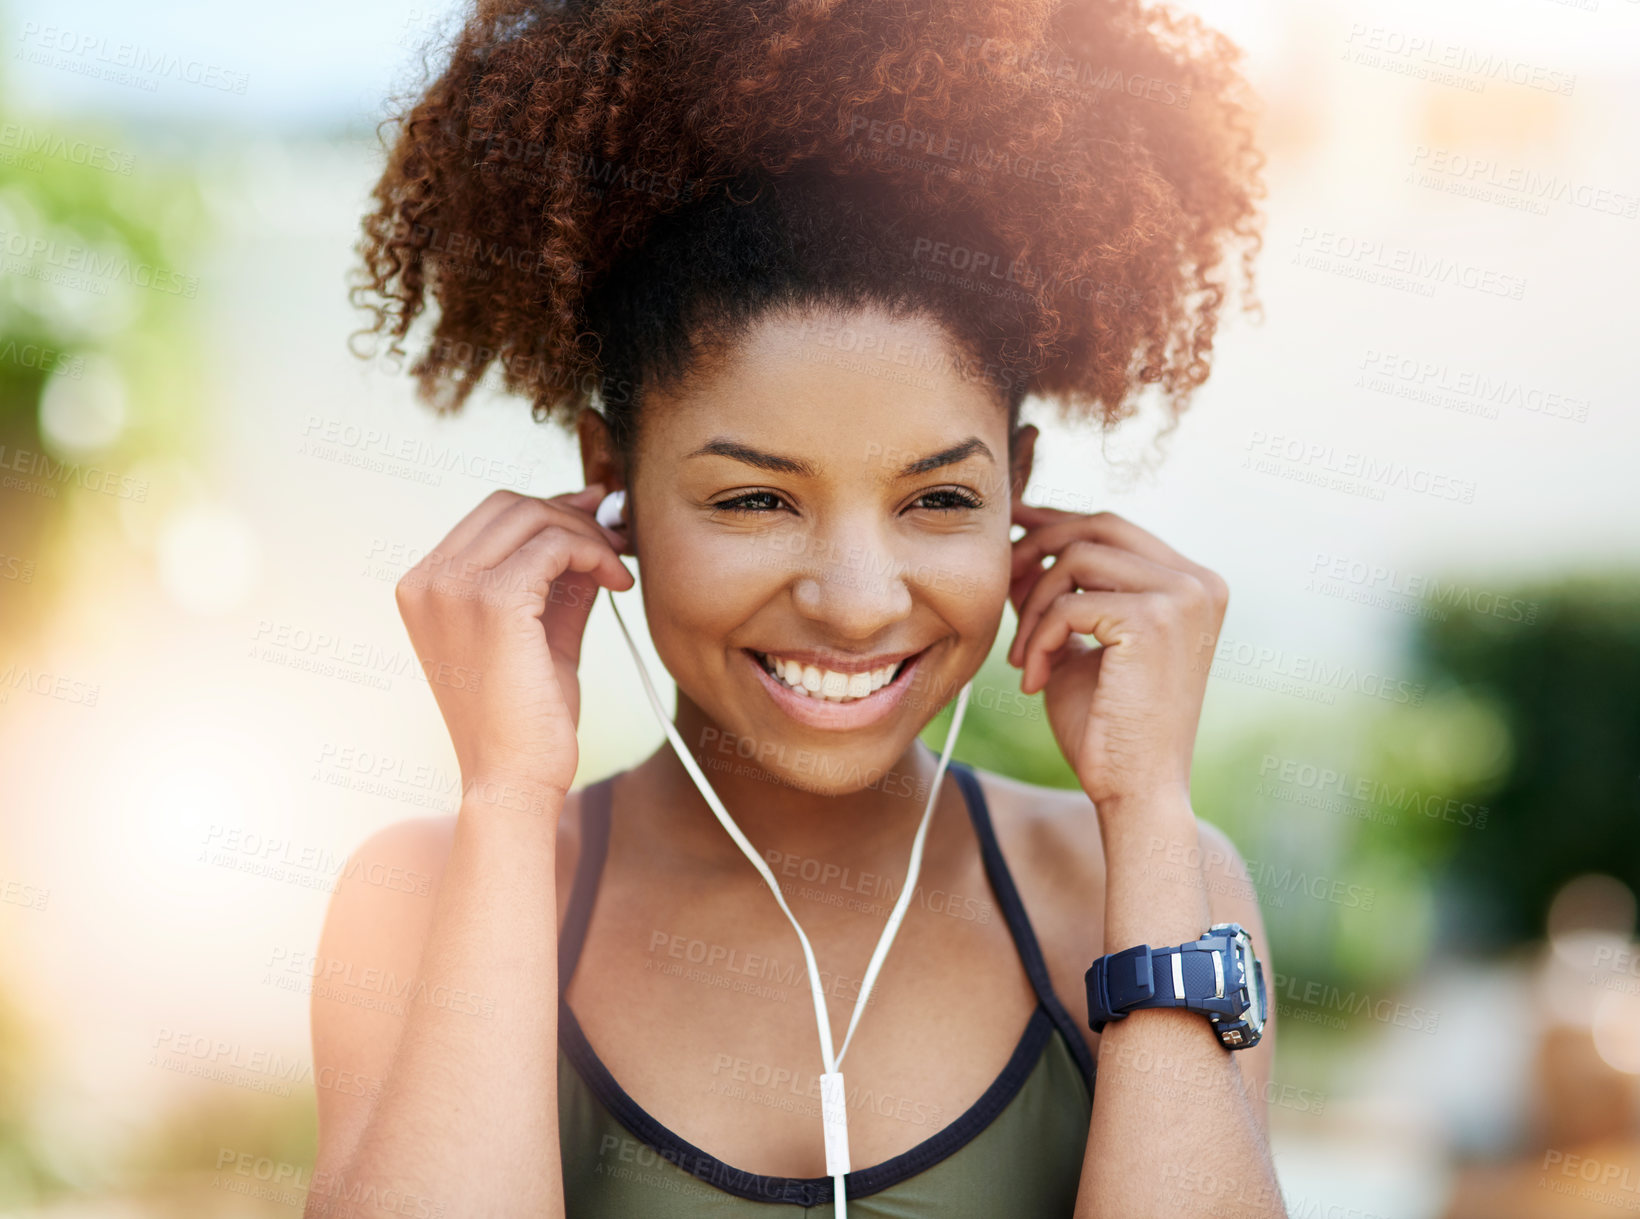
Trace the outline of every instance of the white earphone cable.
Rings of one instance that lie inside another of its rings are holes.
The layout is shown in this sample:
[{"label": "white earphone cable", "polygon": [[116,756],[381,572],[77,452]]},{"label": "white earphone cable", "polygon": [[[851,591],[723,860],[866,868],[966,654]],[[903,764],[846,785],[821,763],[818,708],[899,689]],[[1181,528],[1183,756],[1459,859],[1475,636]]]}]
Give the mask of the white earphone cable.
[{"label": "white earphone cable", "polygon": [[821,1104],[828,1173],[833,1178],[836,1218],[847,1219],[844,1175],[850,1171],[847,1131],[847,1102],[840,1066],[867,1003],[867,999],[911,901],[920,868],[931,817],[971,691],[971,681],[961,688],[926,806],[913,841],[906,880],[869,962],[841,1049],[835,1053],[823,987],[811,943],[789,907],[771,870],[736,824],[713,791],[667,714],[610,589],[611,606],[636,664],[650,705],[679,759],[719,821],[764,880],[799,938],[809,977],[825,1073],[821,1077]]}]

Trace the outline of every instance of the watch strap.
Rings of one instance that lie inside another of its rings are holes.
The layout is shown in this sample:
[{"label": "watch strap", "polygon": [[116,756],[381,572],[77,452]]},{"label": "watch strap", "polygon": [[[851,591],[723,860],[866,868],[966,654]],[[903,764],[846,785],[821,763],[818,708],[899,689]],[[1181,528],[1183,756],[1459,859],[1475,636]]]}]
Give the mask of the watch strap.
[{"label": "watch strap", "polygon": [[1225,992],[1224,953],[1229,947],[1228,938],[1221,935],[1163,948],[1140,945],[1099,958],[1088,973],[1090,1021],[1096,1031],[1102,1031],[1103,1024],[1131,1011],[1167,1007],[1183,1007],[1206,1012],[1203,1002]]}]

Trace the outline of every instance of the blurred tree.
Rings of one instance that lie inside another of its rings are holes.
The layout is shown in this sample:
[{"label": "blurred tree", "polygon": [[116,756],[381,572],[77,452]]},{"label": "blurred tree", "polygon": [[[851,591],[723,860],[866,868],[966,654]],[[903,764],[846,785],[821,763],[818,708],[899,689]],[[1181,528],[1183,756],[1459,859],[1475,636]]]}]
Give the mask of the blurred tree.
[{"label": "blurred tree", "polygon": [[1501,947],[1543,934],[1546,909],[1557,888],[1583,871],[1610,874],[1640,893],[1640,576],[1572,579],[1523,593],[1522,599],[1537,609],[1533,623],[1479,615],[1422,624],[1414,644],[1416,658],[1435,681],[1450,684],[1493,709],[1508,736],[1504,765],[1464,794],[1490,808],[1488,824],[1451,855],[1444,874],[1464,894],[1478,946]]},{"label": "blurred tree", "polygon": [[190,168],[138,147],[124,134],[53,116],[29,114],[8,101],[0,110],[0,504],[0,635],[12,647],[46,612],[75,547],[64,536],[75,508],[112,510],[137,498],[144,480],[130,471],[146,454],[183,452],[197,434],[195,366],[180,358],[199,281],[184,268],[200,229],[201,209]]}]

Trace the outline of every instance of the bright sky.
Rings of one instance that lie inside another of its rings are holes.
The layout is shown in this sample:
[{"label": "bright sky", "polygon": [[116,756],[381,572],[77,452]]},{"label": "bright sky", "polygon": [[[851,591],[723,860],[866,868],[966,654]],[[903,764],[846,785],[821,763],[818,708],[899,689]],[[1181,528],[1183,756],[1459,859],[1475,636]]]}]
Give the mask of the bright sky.
[{"label": "bright sky", "polygon": [[[30,98],[51,108],[125,109],[134,115],[188,117],[258,125],[328,124],[370,113],[390,86],[402,80],[423,35],[462,7],[447,0],[344,0],[298,0],[272,5],[189,0],[135,6],[122,0],[8,0],[0,27],[12,48],[36,44],[47,30],[68,31],[100,48],[87,53],[113,57],[122,45],[222,69],[246,80],[244,92],[215,95],[210,111],[201,106],[202,89],[168,85],[150,94],[62,71],[29,71],[13,61],[5,69]],[[1632,69],[1640,27],[1640,3],[1631,0],[1456,0],[1379,0],[1352,8],[1333,0],[1186,0],[1177,7],[1198,12],[1247,48],[1256,62],[1280,53],[1296,30],[1312,24],[1381,26],[1496,51],[1575,59],[1585,69]]]}]

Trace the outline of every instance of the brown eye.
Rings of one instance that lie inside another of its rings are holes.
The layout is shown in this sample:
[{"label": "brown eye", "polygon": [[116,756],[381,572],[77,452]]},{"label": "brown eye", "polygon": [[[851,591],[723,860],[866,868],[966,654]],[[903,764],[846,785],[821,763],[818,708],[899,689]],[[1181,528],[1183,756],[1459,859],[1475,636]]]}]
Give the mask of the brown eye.
[{"label": "brown eye", "polygon": [[[983,507],[983,501],[969,492],[958,488],[942,488],[926,493],[916,502],[934,511],[952,511],[977,509]],[[935,501],[928,504],[924,501]]]},{"label": "brown eye", "polygon": [[[742,495],[714,504],[714,508],[731,512],[760,513],[778,508],[782,502],[779,496],[772,492],[760,491]],[[771,504],[767,507],[754,506],[754,504]]]}]

